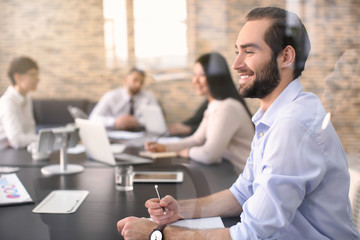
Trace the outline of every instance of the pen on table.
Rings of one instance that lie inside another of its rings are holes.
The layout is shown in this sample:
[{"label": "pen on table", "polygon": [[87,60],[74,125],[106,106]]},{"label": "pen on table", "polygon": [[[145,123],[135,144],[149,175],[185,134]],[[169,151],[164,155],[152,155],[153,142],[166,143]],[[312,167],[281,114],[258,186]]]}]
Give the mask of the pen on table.
[{"label": "pen on table", "polygon": [[[154,186],[159,200],[160,202],[161,198],[158,190],[158,185],[156,185]],[[165,216],[166,212],[165,207],[162,207],[164,214]]]}]

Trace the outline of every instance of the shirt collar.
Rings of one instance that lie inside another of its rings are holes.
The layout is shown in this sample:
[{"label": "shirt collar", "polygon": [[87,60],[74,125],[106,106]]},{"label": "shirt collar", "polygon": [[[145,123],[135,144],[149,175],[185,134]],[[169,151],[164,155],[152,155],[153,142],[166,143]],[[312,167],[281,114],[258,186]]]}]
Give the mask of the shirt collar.
[{"label": "shirt collar", "polygon": [[139,98],[142,93],[142,90],[141,90],[136,94],[134,96],[130,96],[130,94],[128,92],[126,87],[124,86],[125,87],[121,88],[122,93],[125,98],[125,100],[130,101],[131,97],[132,99],[136,99]]},{"label": "shirt collar", "polygon": [[302,91],[302,86],[299,80],[295,79],[287,86],[275,100],[267,110],[268,111],[264,112],[260,109],[256,112],[252,118],[253,123],[256,125],[262,123],[270,127],[275,120],[279,113],[284,107],[295,99]]},{"label": "shirt collar", "polygon": [[13,87],[12,85],[8,87],[8,89],[9,93],[13,96],[15,100],[22,104],[25,102],[26,102],[27,98],[20,94],[14,87],[14,85]]}]

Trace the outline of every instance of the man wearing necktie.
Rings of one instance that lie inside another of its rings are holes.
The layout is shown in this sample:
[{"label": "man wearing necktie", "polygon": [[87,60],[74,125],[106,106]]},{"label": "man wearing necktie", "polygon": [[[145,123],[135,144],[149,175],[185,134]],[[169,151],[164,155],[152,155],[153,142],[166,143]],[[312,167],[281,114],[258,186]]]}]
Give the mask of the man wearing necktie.
[{"label": "man wearing necktie", "polygon": [[141,128],[144,123],[141,110],[141,107],[145,105],[158,105],[158,101],[151,92],[146,91],[142,89],[145,81],[145,72],[136,68],[132,68],[124,81],[124,86],[108,91],[110,92],[105,93],[93,110],[90,115],[90,120],[97,120],[103,122],[105,126],[110,129],[125,130],[135,130]]}]

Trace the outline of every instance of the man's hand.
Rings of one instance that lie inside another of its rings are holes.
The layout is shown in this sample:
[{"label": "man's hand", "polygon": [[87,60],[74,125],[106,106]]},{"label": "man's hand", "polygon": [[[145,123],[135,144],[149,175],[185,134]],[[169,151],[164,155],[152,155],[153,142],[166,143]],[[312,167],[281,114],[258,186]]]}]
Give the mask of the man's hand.
[{"label": "man's hand", "polygon": [[140,124],[136,118],[132,115],[123,115],[125,116],[118,117],[116,118],[115,123],[115,129],[121,130],[125,130],[132,129],[136,128],[140,126]]},{"label": "man's hand", "polygon": [[148,239],[150,234],[157,226],[157,224],[149,220],[144,218],[128,217],[118,221],[117,226],[118,232],[122,235],[125,240],[136,239]]},{"label": "man's hand", "polygon": [[[147,207],[151,218],[153,221],[160,225],[167,224],[174,222],[183,217],[180,216],[179,209],[179,205],[177,201],[171,196],[167,195],[159,202],[159,199],[155,198],[147,200],[145,203],[145,207]],[[164,207],[166,211],[165,215],[162,207]]]}]

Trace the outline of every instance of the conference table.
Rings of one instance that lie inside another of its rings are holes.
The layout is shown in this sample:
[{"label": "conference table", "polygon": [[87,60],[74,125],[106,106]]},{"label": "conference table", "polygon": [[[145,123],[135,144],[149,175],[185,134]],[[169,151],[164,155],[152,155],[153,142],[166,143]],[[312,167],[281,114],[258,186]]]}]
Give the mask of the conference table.
[{"label": "conference table", "polygon": [[[52,153],[49,160],[34,161],[26,150],[15,150],[10,148],[0,151],[0,166],[16,166],[21,168],[16,174],[35,203],[0,207],[0,239],[4,240],[31,239],[37,240],[48,239],[64,239],[68,240],[75,239],[84,239],[89,240],[94,239],[122,239],[115,226],[118,220],[129,216],[144,217],[149,218],[147,210],[144,205],[145,201],[151,198],[157,197],[154,187],[154,183],[134,183],[134,191],[124,192],[116,190],[114,167],[88,159],[85,153],[68,155],[68,162],[83,165],[85,169],[82,173],[46,176],[41,173],[41,167],[51,164],[59,164],[59,152]],[[226,161],[213,165],[204,165],[185,158],[171,157],[172,158],[156,159],[153,164],[134,165],[134,170],[154,170],[158,171],[179,170],[184,173],[183,183],[157,183],[162,195],[171,195],[178,199],[183,199],[200,197],[229,188],[237,177],[230,163]],[[33,213],[32,211],[52,190],[88,190],[89,194],[76,211],[70,214],[45,214]],[[239,221],[238,217],[222,219],[225,226],[229,227]],[[126,152],[136,155],[141,148],[127,148]]]}]

